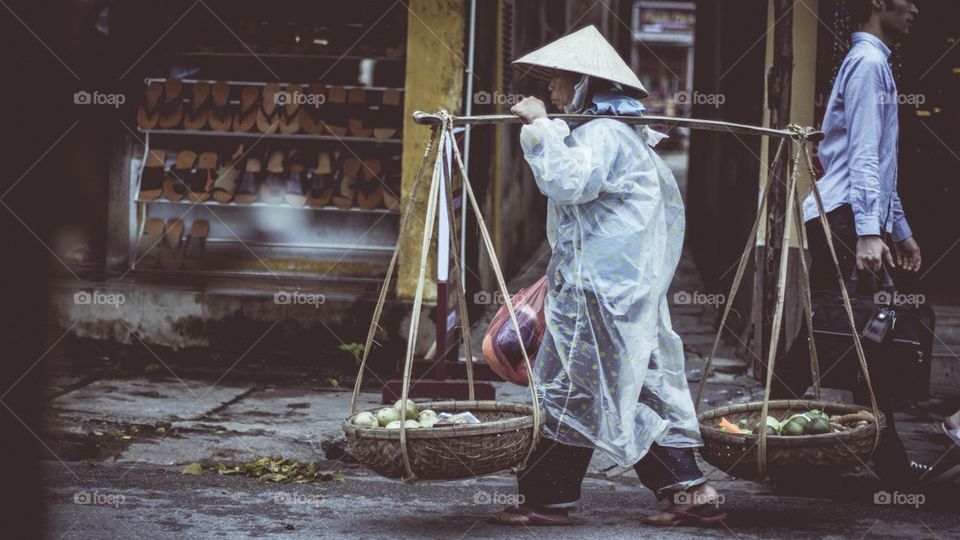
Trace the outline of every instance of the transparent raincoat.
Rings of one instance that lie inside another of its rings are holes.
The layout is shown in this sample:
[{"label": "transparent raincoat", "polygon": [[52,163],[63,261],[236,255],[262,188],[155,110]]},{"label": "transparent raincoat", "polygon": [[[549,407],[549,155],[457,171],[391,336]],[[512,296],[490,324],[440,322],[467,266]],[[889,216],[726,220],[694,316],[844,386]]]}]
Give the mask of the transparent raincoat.
[{"label": "transparent raincoat", "polygon": [[600,449],[622,466],[631,466],[644,456],[653,442],[669,447],[694,447],[702,444],[695,412],[685,375],[683,344],[672,328],[666,295],[681,254],[685,223],[682,199],[671,171],[651,148],[664,136],[646,127],[638,128],[613,119],[595,119],[572,129],[562,120],[539,119],[521,129],[521,144],[540,191],[548,197],[547,234],[552,253],[547,272],[548,291],[545,306],[546,332],[534,364],[535,380],[543,408],[546,437],[567,444]]}]

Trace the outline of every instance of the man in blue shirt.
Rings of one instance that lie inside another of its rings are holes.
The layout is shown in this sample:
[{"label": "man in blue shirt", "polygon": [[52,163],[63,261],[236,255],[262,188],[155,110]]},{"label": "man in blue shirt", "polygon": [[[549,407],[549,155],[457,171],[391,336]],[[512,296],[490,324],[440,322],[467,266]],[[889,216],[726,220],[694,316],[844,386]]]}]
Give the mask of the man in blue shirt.
[{"label": "man in blue shirt", "polygon": [[[852,45],[840,68],[830,96],[822,127],[825,137],[819,148],[819,156],[826,172],[817,184],[822,197],[842,275],[850,276],[855,269],[879,271],[883,263],[916,272],[921,264],[920,248],[913,237],[897,192],[898,98],[892,71],[888,61],[891,43],[907,34],[918,11],[913,0],[846,0],[853,18],[860,23],[859,31],[852,34]],[[885,483],[900,485],[928,476],[929,467],[909,461],[904,447],[895,429],[891,399],[883,392],[884,381],[874,381],[878,404],[887,419],[887,428],[873,457],[872,469]],[[803,205],[809,251],[811,255],[810,281],[812,289],[839,290],[834,266],[820,222],[816,202],[810,193]],[[771,394],[774,399],[793,399],[803,394],[810,385],[809,344],[802,338],[796,340],[775,371],[776,375]],[[855,388],[854,397],[859,404],[870,403],[865,388]],[[841,364],[856,361],[852,351],[835,362]],[[821,358],[821,374],[827,374],[834,368]],[[885,242],[884,235],[889,235],[896,256]],[[804,327],[799,335],[807,336]]]},{"label": "man in blue shirt", "polygon": [[[869,17],[858,32],[853,33],[851,49],[842,64],[831,93],[823,123],[825,138],[819,147],[819,156],[826,172],[818,183],[826,211],[830,212],[843,205],[851,205],[857,235],[856,262],[858,268],[879,271],[882,260],[893,266],[894,261],[889,248],[881,239],[882,232],[889,233],[895,247],[898,265],[913,272],[919,269],[921,259],[919,246],[913,238],[897,192],[898,96],[889,60],[891,42],[899,35],[907,34],[912,20],[918,11],[912,0],[858,0],[850,2],[852,15],[857,16],[857,7],[862,17],[866,7],[870,8]],[[808,221],[818,217],[816,204],[811,193],[804,202],[804,220]]]}]

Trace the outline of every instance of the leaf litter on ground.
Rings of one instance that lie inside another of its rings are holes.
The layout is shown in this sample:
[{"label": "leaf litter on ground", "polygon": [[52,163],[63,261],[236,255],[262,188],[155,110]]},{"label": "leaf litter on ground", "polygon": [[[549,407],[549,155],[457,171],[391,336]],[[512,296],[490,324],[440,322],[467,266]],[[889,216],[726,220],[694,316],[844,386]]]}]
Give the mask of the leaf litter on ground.
[{"label": "leaf litter on ground", "polygon": [[319,470],[315,461],[305,464],[293,459],[286,459],[278,457],[259,457],[253,461],[231,465],[223,463],[208,468],[222,475],[230,475],[239,474],[265,482],[290,482],[299,484],[314,482],[343,482],[344,479],[339,468],[332,472]]}]

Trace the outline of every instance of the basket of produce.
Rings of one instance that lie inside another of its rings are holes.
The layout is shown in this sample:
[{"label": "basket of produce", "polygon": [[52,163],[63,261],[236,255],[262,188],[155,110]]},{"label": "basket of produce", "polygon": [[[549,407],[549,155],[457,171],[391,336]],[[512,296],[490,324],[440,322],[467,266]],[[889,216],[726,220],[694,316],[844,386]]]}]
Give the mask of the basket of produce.
[{"label": "basket of produce", "polygon": [[764,424],[760,424],[762,401],[722,407],[701,413],[698,417],[704,444],[699,453],[709,463],[732,476],[747,479],[759,479],[759,431],[761,427],[766,433],[767,470],[772,478],[813,472],[831,474],[839,474],[850,471],[866,462],[873,451],[877,430],[886,426],[882,412],[877,419],[868,408],[855,405],[818,401],[795,400],[769,401],[768,415]]},{"label": "basket of produce", "polygon": [[[441,196],[452,201],[452,188],[447,179],[452,177],[450,157],[455,158],[467,197],[475,214],[500,292],[508,299],[506,284],[453,136],[449,116],[445,119],[442,129],[435,125],[401,217],[399,237],[403,237],[415,204],[427,160],[435,143],[440,139],[429,187],[420,255],[420,269],[415,291],[405,357],[401,399],[392,406],[370,411],[357,411],[357,404],[363,378],[402,242],[398,243],[388,267],[368,333],[350,406],[350,416],[342,423],[349,454],[361,464],[383,476],[413,482],[417,480],[455,480],[508,471],[518,472],[524,468],[539,438],[542,424],[535,386],[530,384],[531,404],[496,401],[476,401],[473,380],[473,359],[470,338],[468,314],[465,293],[459,279],[455,288],[461,337],[466,358],[468,399],[464,401],[436,401],[417,404],[410,399],[413,358],[422,306],[429,251]],[[451,275],[460,276],[459,239],[452,233],[449,238],[453,263]],[[520,334],[520,326],[512,303],[506,302],[510,320],[516,333]],[[531,363],[525,347],[520,344],[527,373],[532,373]],[[453,223],[452,205],[446,207]]]},{"label": "basket of produce", "polygon": [[[731,476],[760,481],[770,477],[794,477],[813,474],[837,475],[866,464],[879,444],[881,432],[886,426],[885,417],[879,412],[877,401],[849,296],[832,242],[829,225],[816,182],[812,182],[812,191],[835,270],[843,305],[850,327],[852,345],[870,401],[869,407],[820,400],[820,376],[813,324],[813,305],[806,259],[800,257],[798,288],[807,330],[814,400],[770,400],[783,320],[789,263],[788,250],[781,248],[775,286],[775,300],[769,326],[769,339],[766,344],[765,387],[762,401],[726,406],[699,413],[698,418],[704,446],[699,451],[705,460]],[[695,399],[695,405],[699,407],[717,349],[745,271],[754,253],[759,227],[769,199],[764,192],[760,197],[761,205],[740,259]],[[786,218],[781,242],[786,245],[794,228],[802,245],[805,231],[799,202],[797,183],[800,155],[804,155],[808,171],[816,179],[805,141],[802,136],[795,148],[787,191]],[[771,165],[772,172],[783,153],[781,144]]]},{"label": "basket of produce", "polygon": [[[416,404],[408,399],[406,427],[406,449],[412,471],[417,478],[425,480],[438,480],[466,478],[512,470],[525,459],[533,440],[533,411],[530,405],[492,401],[459,401],[431,402]],[[400,422],[402,400],[393,406],[371,411],[360,412],[342,425],[350,454],[359,462],[377,473],[389,478],[401,478],[405,476],[404,460],[401,449]]]}]

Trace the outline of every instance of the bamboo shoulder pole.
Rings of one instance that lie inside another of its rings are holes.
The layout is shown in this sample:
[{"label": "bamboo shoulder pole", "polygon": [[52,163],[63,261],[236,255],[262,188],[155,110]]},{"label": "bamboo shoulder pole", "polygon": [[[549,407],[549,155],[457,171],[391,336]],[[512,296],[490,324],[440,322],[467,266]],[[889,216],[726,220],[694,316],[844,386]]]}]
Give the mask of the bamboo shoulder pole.
[{"label": "bamboo shoulder pole", "polygon": [[[609,118],[640,125],[661,125],[687,127],[693,129],[750,135],[771,136],[799,139],[805,139],[812,142],[819,142],[825,135],[820,131],[808,128],[801,132],[784,129],[774,129],[722,121],[660,116],[628,116],[565,114],[550,114],[547,118],[567,120],[590,120],[604,118]],[[521,118],[515,115],[479,115],[477,116],[450,116],[454,125],[474,125],[524,122]],[[413,113],[414,123],[426,125],[441,123],[441,115],[417,111]]]}]

